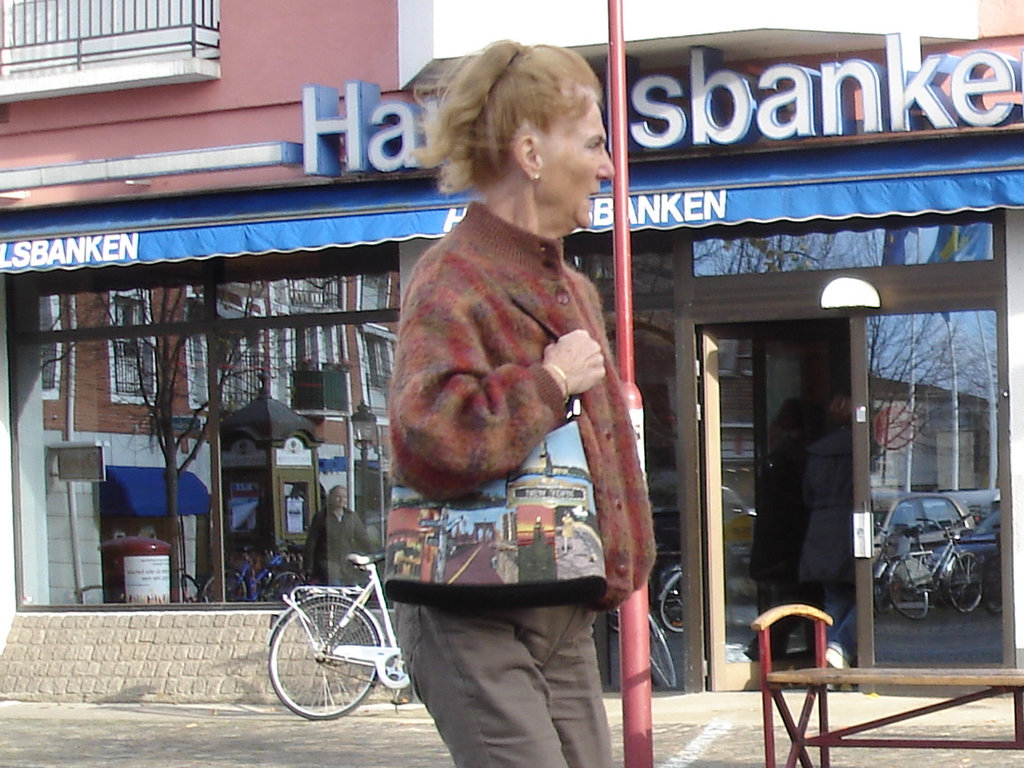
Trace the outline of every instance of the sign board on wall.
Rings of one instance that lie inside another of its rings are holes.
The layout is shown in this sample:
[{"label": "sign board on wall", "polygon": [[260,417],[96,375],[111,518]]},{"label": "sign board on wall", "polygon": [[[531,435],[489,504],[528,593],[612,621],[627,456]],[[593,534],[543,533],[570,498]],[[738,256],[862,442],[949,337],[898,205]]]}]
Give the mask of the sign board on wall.
[{"label": "sign board on wall", "polygon": [[[902,132],[963,127],[994,127],[1021,120],[1021,60],[1000,52],[980,49],[958,57],[947,54],[928,55],[913,71],[907,66],[902,36],[895,34],[886,36],[885,65],[862,59],[825,62],[815,68],[793,63],[770,64],[756,77],[724,67],[720,51],[700,46],[688,50],[689,75],[685,82],[669,74],[646,74],[630,87],[630,107],[639,119],[629,123],[630,136],[639,149],[650,151],[757,141],[784,141],[803,138]],[[381,102],[379,86],[359,81],[346,83],[346,115],[339,114],[338,90],[312,84],[303,89],[304,167],[306,174],[336,176],[344,172],[388,172],[417,166],[412,154],[418,140],[416,126],[418,107],[405,101]],[[344,136],[344,168],[339,150]]]},{"label": "sign board on wall", "polygon": [[47,449],[56,457],[58,480],[67,481],[102,482],[106,479],[104,453],[103,445],[66,445],[51,446]]}]

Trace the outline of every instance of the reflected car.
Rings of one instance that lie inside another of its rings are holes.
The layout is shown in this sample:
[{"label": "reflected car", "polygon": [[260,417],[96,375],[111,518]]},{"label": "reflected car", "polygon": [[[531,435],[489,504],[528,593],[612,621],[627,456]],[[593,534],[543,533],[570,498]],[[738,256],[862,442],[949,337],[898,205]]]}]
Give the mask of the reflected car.
[{"label": "reflected car", "polygon": [[[756,515],[755,509],[746,503],[740,494],[728,486],[722,485],[723,537],[729,567],[745,575],[749,565],[750,551],[753,535],[753,522]],[[652,587],[658,587],[669,572],[681,562],[681,522],[679,509],[674,506],[656,506],[652,509],[657,558]]]},{"label": "reflected car", "polygon": [[875,546],[876,552],[880,550],[884,541],[891,536],[900,535],[915,527],[920,527],[920,544],[926,548],[933,549],[945,543],[946,539],[944,531],[946,527],[955,532],[961,532],[973,529],[975,525],[974,517],[967,505],[954,495],[945,493],[907,493],[893,501],[876,535]]},{"label": "reflected car", "polygon": [[982,574],[983,587],[982,592],[982,603],[990,613],[1000,613],[1002,609],[1002,593],[1000,539],[1000,512],[997,504],[995,509],[973,529],[964,533],[959,542],[961,548],[974,554]]},{"label": "reflected car", "polygon": [[753,539],[753,526],[756,515],[755,509],[746,503],[740,494],[728,486],[722,486],[722,506],[724,526],[723,536],[727,545],[745,545],[748,549]]}]

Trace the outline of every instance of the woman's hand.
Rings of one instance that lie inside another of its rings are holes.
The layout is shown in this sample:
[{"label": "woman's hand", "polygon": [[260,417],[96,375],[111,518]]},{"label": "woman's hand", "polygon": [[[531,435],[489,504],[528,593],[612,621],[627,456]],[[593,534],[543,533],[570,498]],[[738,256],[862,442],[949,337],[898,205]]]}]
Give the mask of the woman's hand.
[{"label": "woman's hand", "polygon": [[586,330],[578,329],[562,336],[544,349],[543,364],[556,380],[563,385],[565,397],[585,392],[605,377],[605,360],[599,344]]}]

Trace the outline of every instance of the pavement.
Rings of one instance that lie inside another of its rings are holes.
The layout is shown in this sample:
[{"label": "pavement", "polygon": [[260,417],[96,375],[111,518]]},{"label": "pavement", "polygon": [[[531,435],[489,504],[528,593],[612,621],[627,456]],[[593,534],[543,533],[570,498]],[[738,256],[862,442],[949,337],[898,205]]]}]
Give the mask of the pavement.
[{"label": "pavement", "polygon": [[[0,768],[301,768],[451,768],[451,761],[423,706],[416,703],[395,707],[385,702],[366,704],[348,717],[326,722],[309,722],[278,706],[35,703],[0,701]],[[654,768],[754,768],[764,765],[759,692],[655,694],[652,703]],[[956,738],[1011,738],[1013,733],[1012,699],[1003,696],[930,715],[890,733],[904,735],[945,735]],[[831,753],[834,768],[876,768],[880,765],[920,763],[936,768],[1005,768],[1021,759],[1003,751],[841,749]],[[839,692],[828,695],[832,724],[849,723],[880,717],[937,699],[868,695],[857,692]],[[614,693],[606,698],[618,766],[623,764],[622,703]],[[784,732],[779,725],[777,739],[784,741]]]}]

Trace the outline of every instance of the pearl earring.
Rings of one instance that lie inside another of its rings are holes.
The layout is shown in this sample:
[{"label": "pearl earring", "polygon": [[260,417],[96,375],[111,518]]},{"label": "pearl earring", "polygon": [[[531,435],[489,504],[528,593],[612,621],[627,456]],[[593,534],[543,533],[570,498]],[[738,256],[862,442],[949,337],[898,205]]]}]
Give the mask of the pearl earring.
[{"label": "pearl earring", "polygon": [[535,172],[532,177],[533,182],[534,181],[539,181],[540,179],[540,174],[539,172]]}]

